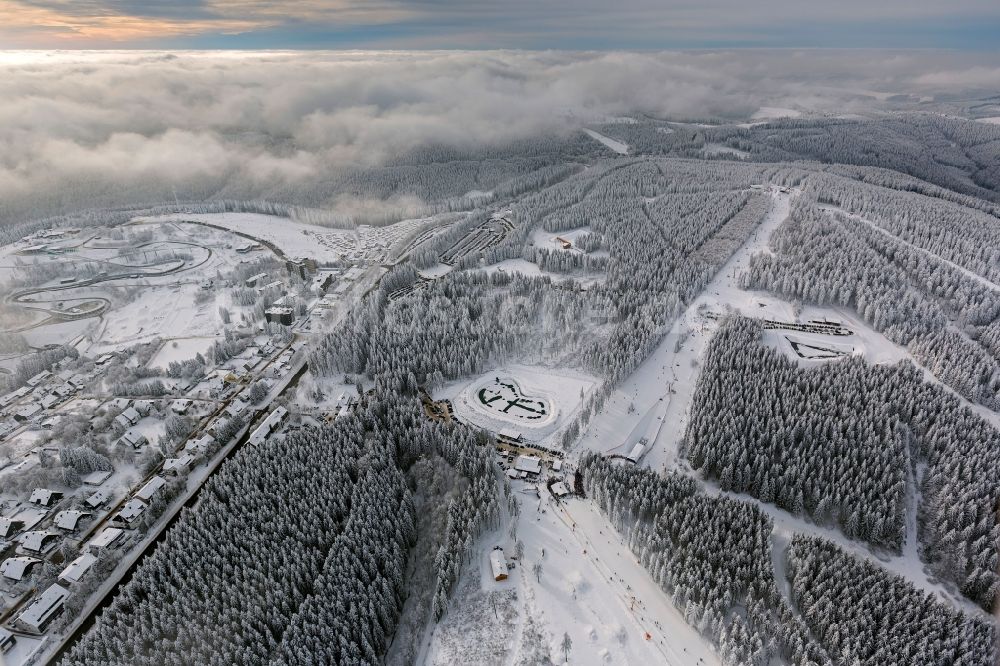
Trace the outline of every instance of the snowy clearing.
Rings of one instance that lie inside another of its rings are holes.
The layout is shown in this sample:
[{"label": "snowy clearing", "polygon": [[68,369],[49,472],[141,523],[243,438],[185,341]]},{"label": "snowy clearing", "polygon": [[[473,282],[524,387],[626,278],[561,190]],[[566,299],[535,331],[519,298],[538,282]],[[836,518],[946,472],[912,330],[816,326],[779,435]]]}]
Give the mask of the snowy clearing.
[{"label": "snowy clearing", "polygon": [[[520,258],[504,260],[495,264],[475,270],[482,270],[487,273],[500,272],[518,273],[530,277],[548,276],[554,283],[567,282],[576,282],[585,288],[590,285],[606,280],[605,274],[581,273],[557,273],[543,270],[536,264]],[[601,256],[595,252],[592,256]]]},{"label": "snowy clearing", "polygon": [[454,269],[454,266],[439,263],[429,268],[417,271],[418,275],[427,279],[436,279],[448,274]]},{"label": "snowy clearing", "polygon": [[147,366],[151,368],[160,368],[165,370],[171,362],[178,362],[194,358],[199,353],[206,355],[212,348],[214,343],[218,338],[211,336],[206,337],[198,337],[176,338],[165,340],[158,351],[150,360]]},{"label": "snowy clearing", "polygon": [[[456,415],[462,420],[494,432],[512,429],[517,430],[528,440],[537,443],[550,437],[573,418],[585,398],[600,382],[597,378],[575,371],[513,365],[494,370],[474,380],[452,384],[439,391],[435,398],[451,398]],[[549,406],[547,413],[543,415],[520,410],[520,415],[502,411],[482,403],[478,394],[483,390],[490,391],[498,378],[516,386],[519,393],[525,397]]]},{"label": "snowy clearing", "polygon": [[615,153],[622,155],[628,154],[629,150],[628,145],[624,143],[611,138],[590,129],[584,129],[584,132],[590,137],[604,145]]},{"label": "snowy clearing", "polygon": [[745,159],[749,157],[750,153],[719,143],[708,142],[704,144],[703,152],[706,156],[731,155],[735,156],[741,159]]}]

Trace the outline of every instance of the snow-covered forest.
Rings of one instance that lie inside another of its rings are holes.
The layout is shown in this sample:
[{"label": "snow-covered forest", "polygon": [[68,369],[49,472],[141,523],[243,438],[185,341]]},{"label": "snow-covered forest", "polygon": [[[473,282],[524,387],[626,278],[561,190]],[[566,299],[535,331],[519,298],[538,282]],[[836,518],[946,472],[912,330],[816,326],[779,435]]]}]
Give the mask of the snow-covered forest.
[{"label": "snow-covered forest", "polygon": [[403,470],[422,456],[435,454],[468,480],[468,490],[447,507],[449,521],[429,579],[435,581],[435,613],[440,614],[473,539],[499,512],[496,478],[476,439],[458,436],[418,418],[411,402],[370,402],[360,414],[328,428],[307,430],[241,452],[209,481],[197,510],[187,513],[152,557],[148,557],[95,626],[63,662],[69,664],[218,663],[374,663],[394,631],[407,587],[402,575],[409,550],[417,539],[414,508]]},{"label": "snow-covered forest", "polygon": [[[919,490],[919,531],[923,557],[943,578],[955,582],[966,596],[989,610],[1000,592],[996,546],[1000,533],[995,507],[1000,495],[1000,433],[944,389],[924,381],[911,363],[897,366],[870,365],[857,358],[805,370],[760,341],[760,324],[748,318],[733,318],[723,326],[712,341],[693,400],[683,451],[694,468],[717,480],[723,490],[750,495],[794,513],[805,514],[817,522],[837,525],[847,536],[899,551],[905,538],[906,493]],[[920,470],[919,489],[908,488],[908,474]]]},{"label": "snow-covered forest", "polygon": [[930,663],[992,664],[997,629],[987,620],[965,616],[877,566],[851,556],[819,537],[795,537],[787,554],[776,554],[787,559],[792,598],[784,597],[775,578],[771,519],[750,503],[700,493],[692,480],[676,473],[661,477],[649,470],[620,465],[591,454],[580,460],[586,491],[626,536],[634,553],[683,612],[687,621],[718,642],[724,663],[763,666],[781,658],[792,664],[857,664],[872,665]]},{"label": "snow-covered forest", "polygon": [[[60,654],[64,664],[440,664],[463,637],[454,613],[478,607],[497,663],[624,663],[680,636],[725,666],[880,666],[884,664],[994,664],[998,634],[988,615],[1000,598],[1000,127],[908,110],[858,119],[813,115],[732,123],[710,114],[695,124],[639,112],[606,120],[565,118],[558,129],[527,138],[500,134],[478,141],[428,140],[373,158],[267,184],[207,176],[175,195],[155,181],[114,198],[88,180],[40,197],[38,220],[13,204],[0,205],[0,243],[28,245],[23,235],[69,225],[84,230],[65,255],[107,232],[126,245],[151,242],[140,216],[167,214],[179,234],[190,214],[229,239],[208,253],[229,263],[194,281],[211,322],[187,359],[154,337],[134,338],[102,366],[72,346],[30,342],[17,331],[2,336],[3,351],[20,357],[0,379],[13,404],[41,397],[28,383],[42,373],[83,374],[98,395],[70,418],[54,422],[10,410],[11,428],[30,429],[42,471],[13,484],[20,493],[36,481],[76,490],[92,472],[118,473],[124,460],[148,476],[190,439],[212,433],[197,462],[219,455],[210,472],[174,480],[140,525],[149,531],[174,498],[203,483],[135,566],[86,630]],[[152,404],[156,445],[135,456],[110,445],[128,430],[116,420],[134,398]],[[33,259],[16,258],[12,286],[60,283],[62,264],[34,250]],[[606,547],[648,587],[615,598],[620,573],[596,558],[594,542]],[[462,402],[487,384],[509,387],[488,421]],[[250,434],[281,407],[273,436]],[[646,618],[653,599],[679,616]],[[94,209],[73,213],[66,202],[78,193]],[[250,233],[251,218],[261,228],[287,238],[258,239]],[[298,256],[324,244],[324,260]],[[96,409],[107,398],[124,408]],[[186,249],[169,260],[192,261]]]},{"label": "snow-covered forest", "polygon": [[757,255],[743,282],[749,287],[770,289],[794,298],[820,304],[834,303],[852,308],[895,343],[909,347],[915,358],[934,372],[937,377],[964,396],[996,410],[1000,405],[996,397],[1000,386],[999,350],[993,349],[996,327],[994,323],[1000,313],[1000,288],[970,276],[957,267],[873,229],[869,225],[842,215],[829,213],[802,197],[793,208],[790,221],[781,227],[771,240],[776,254]]}]

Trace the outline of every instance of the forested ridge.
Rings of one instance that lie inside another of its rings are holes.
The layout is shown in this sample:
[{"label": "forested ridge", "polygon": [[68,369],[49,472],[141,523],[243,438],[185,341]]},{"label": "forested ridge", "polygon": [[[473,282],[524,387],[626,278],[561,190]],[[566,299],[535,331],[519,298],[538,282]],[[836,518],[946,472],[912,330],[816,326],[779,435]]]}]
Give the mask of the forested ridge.
[{"label": "forested ridge", "polygon": [[[904,178],[885,175],[882,180],[903,184],[908,176],[955,193],[993,204],[1000,203],[1000,130],[993,125],[957,118],[946,118],[937,114],[910,112],[868,119],[820,118],[789,118],[772,120],[747,126],[734,124],[700,125],[643,119],[635,123],[600,125],[600,132],[626,143],[634,154],[725,160],[744,159],[759,163],[809,161],[822,165],[837,165],[840,172],[863,170],[870,174],[880,169],[901,174]],[[706,153],[706,145],[719,145],[744,154],[744,158],[728,152],[712,155]],[[906,186],[922,187],[909,181]]]}]

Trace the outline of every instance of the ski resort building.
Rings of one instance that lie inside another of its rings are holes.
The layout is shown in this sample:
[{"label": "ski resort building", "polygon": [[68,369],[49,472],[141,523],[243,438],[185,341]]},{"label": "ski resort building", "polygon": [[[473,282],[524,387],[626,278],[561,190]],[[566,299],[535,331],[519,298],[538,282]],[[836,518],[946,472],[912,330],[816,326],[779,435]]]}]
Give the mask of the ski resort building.
[{"label": "ski resort building", "polygon": [[119,512],[115,515],[114,520],[130,525],[136,521],[144,512],[146,508],[146,504],[137,498],[133,498],[127,502]]},{"label": "ski resort building", "polygon": [[540,473],[541,469],[541,459],[535,456],[521,455],[515,459],[514,466],[515,470],[524,472],[530,475],[536,475]]},{"label": "ski resort building", "polygon": [[28,502],[41,506],[48,507],[61,499],[63,495],[61,492],[54,491],[42,488],[37,488],[33,490]]},{"label": "ski resort building", "polygon": [[76,510],[68,510],[59,512],[56,516],[55,521],[56,526],[67,531],[72,531],[76,529],[80,519],[92,515],[88,512],[84,512]]},{"label": "ski resort building", "polygon": [[247,443],[255,446],[263,443],[271,433],[278,428],[281,423],[288,414],[287,410],[281,406],[277,406],[253,432],[250,436]]},{"label": "ski resort building", "polygon": [[194,461],[194,455],[188,452],[177,458],[169,458],[163,461],[162,473],[177,476],[185,474],[189,471]]},{"label": "ski resort building", "polygon": [[88,474],[82,478],[82,482],[86,485],[94,486],[94,487],[102,485],[111,476],[113,472],[100,470],[101,471],[95,471]]},{"label": "ski resort building", "polygon": [[166,479],[160,476],[154,476],[141,488],[135,493],[135,497],[148,503],[161,488],[167,484]]},{"label": "ski resort building", "polygon": [[558,498],[561,498],[569,495],[569,490],[563,481],[559,481],[552,485],[550,489],[553,495]]},{"label": "ski resort building", "polygon": [[121,427],[126,429],[136,425],[141,418],[141,416],[137,410],[133,407],[129,407],[115,418],[115,423]]},{"label": "ski resort building", "polygon": [[171,402],[170,407],[171,411],[179,415],[185,415],[192,405],[192,401],[188,399],[178,399]]},{"label": "ski resort building", "polygon": [[90,508],[95,509],[103,505],[110,499],[111,495],[110,491],[104,490],[103,489],[97,491],[85,500],[85,504]]},{"label": "ski resort building", "polygon": [[42,411],[41,405],[35,403],[31,403],[22,407],[15,412],[14,412],[13,416],[16,421],[24,422],[29,420]]},{"label": "ski resort building", "polygon": [[278,323],[284,325],[290,325],[294,323],[295,317],[293,308],[285,306],[275,306],[265,310],[265,318],[268,323]]},{"label": "ski resort building", "polygon": [[100,551],[104,549],[109,549],[115,547],[124,537],[124,530],[114,527],[107,527],[88,543],[88,548],[93,551]]},{"label": "ski resort building", "polygon": [[50,533],[43,531],[32,531],[24,533],[18,537],[23,552],[42,553],[52,548],[59,539],[59,535]]},{"label": "ski resort building", "polygon": [[24,522],[15,518],[5,517],[0,517],[0,538],[6,538],[11,536],[24,527]]},{"label": "ski resort building", "polygon": [[185,444],[184,451],[195,454],[202,454],[206,453],[215,440],[211,435],[206,434],[199,438],[190,440]]},{"label": "ski resort building", "polygon": [[47,371],[42,371],[28,379],[26,382],[27,385],[31,387],[35,387],[48,379],[52,376],[52,372],[45,370]]}]

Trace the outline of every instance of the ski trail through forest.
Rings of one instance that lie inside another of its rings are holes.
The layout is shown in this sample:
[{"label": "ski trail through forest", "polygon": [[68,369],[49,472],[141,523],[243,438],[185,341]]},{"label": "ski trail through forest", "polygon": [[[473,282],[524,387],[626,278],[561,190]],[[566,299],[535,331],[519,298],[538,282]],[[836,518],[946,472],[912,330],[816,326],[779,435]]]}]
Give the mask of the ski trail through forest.
[{"label": "ski trail through forest", "polygon": [[894,242],[905,246],[934,260],[942,263],[960,272],[969,278],[993,290],[1000,291],[1000,286],[979,274],[934,253],[911,243],[897,236],[866,217],[853,213],[836,206],[828,205],[822,205],[819,209],[834,213],[840,213],[851,219],[862,223]]}]

